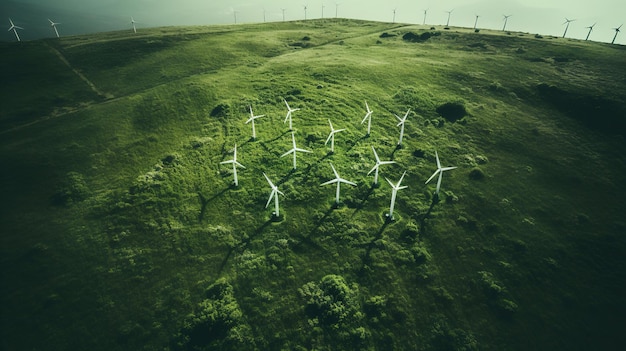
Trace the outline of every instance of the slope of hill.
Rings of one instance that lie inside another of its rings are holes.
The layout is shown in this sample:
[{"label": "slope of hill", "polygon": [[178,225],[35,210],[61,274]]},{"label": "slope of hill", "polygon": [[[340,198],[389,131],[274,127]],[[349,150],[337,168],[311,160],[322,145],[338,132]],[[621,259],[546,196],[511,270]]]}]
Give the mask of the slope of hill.
[{"label": "slope of hill", "polygon": [[[623,345],[626,309],[625,214],[626,50],[621,46],[510,33],[428,29],[424,27],[348,20],[314,21],[256,25],[154,28],[131,35],[119,32],[1,45],[2,104],[0,108],[0,184],[2,345],[4,349],[179,350],[321,350],[350,349],[491,350],[618,349]],[[292,114],[297,145],[313,152],[298,155],[298,170],[292,170],[291,157],[279,157],[293,146],[282,99],[298,110]],[[270,191],[263,172],[281,189],[281,219],[275,220],[266,205]],[[423,184],[436,168],[435,150],[444,166],[459,166],[443,175],[440,197],[434,195],[435,184]],[[319,185],[333,178],[331,162],[342,176],[358,185],[341,187],[341,205],[334,205],[335,188]],[[405,170],[404,189],[398,192],[393,221],[386,221],[392,191],[384,177],[396,183]],[[372,186],[373,145],[382,159],[397,162],[381,167],[380,187]],[[235,188],[230,166],[219,163],[231,159],[234,145],[243,166]],[[325,143],[329,118],[335,128],[347,128],[336,136],[334,154]],[[409,111],[402,148],[397,147],[399,128],[395,116]],[[250,140],[249,107],[266,116],[256,121],[257,140]],[[365,136],[365,100],[373,110],[371,136]]]}]

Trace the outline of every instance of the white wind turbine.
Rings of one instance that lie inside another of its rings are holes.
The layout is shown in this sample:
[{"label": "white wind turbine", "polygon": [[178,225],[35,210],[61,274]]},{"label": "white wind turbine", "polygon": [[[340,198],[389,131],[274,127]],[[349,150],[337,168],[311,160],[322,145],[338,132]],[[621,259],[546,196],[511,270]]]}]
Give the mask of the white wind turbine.
[{"label": "white wind turbine", "polygon": [[337,172],[334,167],[331,162],[331,164],[330,164],[335,176],[335,179],[333,179],[322,184],[320,185],[322,186],[331,184],[335,183],[337,184],[336,189],[336,204],[340,203],[339,199],[340,197],[340,185],[341,183],[345,183],[354,186],[358,185],[357,184],[344,179],[340,177],[340,176]]},{"label": "white wind turbine", "polygon": [[375,150],[373,146],[372,145],[372,149],[374,153],[376,161],[376,163],[374,166],[367,174],[368,175],[375,171],[374,185],[378,185],[378,181],[379,167],[382,165],[397,163],[394,161],[381,161]]},{"label": "white wind turbine", "polygon": [[274,185],[267,175],[263,173],[264,176],[272,189],[272,190],[269,197],[265,207],[266,208],[268,207],[273,197],[275,201],[275,209],[274,214],[275,218],[280,216],[279,211],[279,202],[278,195],[280,194],[284,196],[284,193],[281,192],[276,185]]},{"label": "white wind turbine", "polygon": [[286,123],[288,119],[289,123],[289,130],[293,130],[292,125],[292,112],[300,110],[299,108],[292,109],[287,102],[286,99],[283,99],[287,107],[288,111],[285,119],[284,122],[285,123]]},{"label": "white wind turbine", "polygon": [[331,141],[331,153],[334,153],[334,137],[336,133],[347,130],[345,129],[339,129],[335,130],[329,118],[330,129],[331,129],[329,136],[326,140],[325,145],[330,141]]},{"label": "white wind turbine", "polygon": [[570,22],[576,21],[574,20],[576,19],[571,20],[567,18],[565,18],[565,22],[562,24],[566,24],[566,26],[563,36],[564,39],[565,37],[565,36],[569,27]]},{"label": "white wind turbine", "polygon": [[588,33],[586,37],[585,41],[587,41],[594,27],[597,23],[594,23],[594,24],[588,27],[585,27],[589,29]]},{"label": "white wind turbine", "polygon": [[245,169],[246,168],[242,164],[237,161],[237,147],[235,143],[233,154],[233,159],[221,162],[219,163],[222,164],[232,164],[233,168],[234,180],[234,186],[238,186],[237,166],[241,167]]},{"label": "white wind turbine", "polygon": [[280,156],[282,157],[286,156],[292,153],[293,153],[293,169],[296,170],[296,156],[297,152],[304,152],[309,153],[313,152],[308,150],[302,149],[297,147],[294,134],[292,131],[292,142],[293,148],[288,151],[282,155]]},{"label": "white wind turbine", "polygon": [[132,16],[131,15],[131,20],[130,22],[133,28],[134,33],[137,33],[136,28],[135,22],[136,24],[136,22]]},{"label": "white wind turbine", "polygon": [[49,19],[47,20],[49,21],[52,28],[53,28],[57,38],[59,38],[59,34],[57,29],[56,26],[57,25],[62,23],[56,23]]},{"label": "white wind turbine", "polygon": [[399,121],[400,122],[396,125],[399,126],[401,126],[400,137],[399,136],[398,146],[401,147],[402,145],[402,141],[404,132],[405,124],[407,118],[410,111],[410,107],[405,114],[403,118],[401,118],[398,116],[394,114],[395,116]]},{"label": "white wind turbine", "polygon": [[439,175],[436,188],[436,195],[438,196],[440,188],[443,172],[457,168],[458,167],[441,167],[441,165],[436,149],[435,151],[436,157],[437,169],[425,183],[426,184],[430,182],[438,173]]},{"label": "white wind turbine", "polygon": [[367,135],[369,136],[371,131],[371,116],[373,112],[374,111],[371,111],[367,103],[367,101],[365,101],[367,112],[361,123],[362,125],[367,119],[368,121]]},{"label": "white wind turbine", "polygon": [[253,113],[252,107],[250,106],[249,105],[250,113],[250,118],[244,123],[246,124],[251,123],[252,127],[252,139],[254,140],[256,139],[255,120],[256,119],[266,116],[264,115],[255,116]]},{"label": "white wind turbine", "polygon": [[504,21],[504,23],[502,31],[506,31],[505,30],[508,20],[508,18],[512,16],[513,15],[503,15]]},{"label": "white wind turbine", "polygon": [[9,17],[9,20],[11,25],[9,29],[7,30],[9,31],[13,30],[14,33],[16,37],[18,42],[21,41],[21,40],[18,34],[17,29],[23,29],[21,30],[25,29],[21,27],[15,25]]},{"label": "white wind turbine", "polygon": [[446,26],[446,28],[450,26],[449,25],[451,14],[454,10],[453,8],[452,10],[448,11],[443,11],[447,13],[448,13],[447,21]]},{"label": "white wind turbine", "polygon": [[401,190],[406,188],[409,186],[402,186],[400,185],[406,173],[406,170],[402,175],[400,179],[397,184],[394,185],[388,178],[385,178],[392,188],[392,195],[390,205],[390,210],[388,216],[388,220],[393,220],[393,214],[397,192],[399,190]]}]

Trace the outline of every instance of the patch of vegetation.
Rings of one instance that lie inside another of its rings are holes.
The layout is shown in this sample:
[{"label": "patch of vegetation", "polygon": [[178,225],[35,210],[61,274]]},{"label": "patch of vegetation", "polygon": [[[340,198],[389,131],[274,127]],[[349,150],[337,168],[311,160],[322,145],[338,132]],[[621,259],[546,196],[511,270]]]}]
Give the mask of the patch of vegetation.
[{"label": "patch of vegetation", "polygon": [[448,121],[453,123],[463,118],[468,114],[463,103],[459,102],[447,102],[437,107],[436,112],[443,117]]}]

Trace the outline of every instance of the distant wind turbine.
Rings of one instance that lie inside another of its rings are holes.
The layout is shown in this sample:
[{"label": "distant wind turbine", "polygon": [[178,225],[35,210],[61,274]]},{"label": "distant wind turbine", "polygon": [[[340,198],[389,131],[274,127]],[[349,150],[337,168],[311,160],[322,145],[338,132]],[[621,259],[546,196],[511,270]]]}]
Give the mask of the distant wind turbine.
[{"label": "distant wind turbine", "polygon": [[293,130],[292,125],[292,112],[294,112],[300,110],[299,108],[292,109],[287,102],[286,99],[283,99],[288,109],[288,111],[285,119],[284,122],[285,123],[286,123],[288,119],[289,123],[289,130]]},{"label": "distant wind turbine", "polygon": [[57,25],[62,23],[56,23],[49,19],[47,20],[49,21],[52,28],[53,28],[57,38],[59,38],[59,34],[57,29],[56,26]]},{"label": "distant wind turbine", "polygon": [[405,127],[405,123],[407,118],[410,111],[410,107],[402,118],[398,117],[400,116],[395,115],[395,116],[399,121],[400,122],[396,125],[401,127],[400,135],[398,143],[398,147],[401,147],[402,145],[402,141]]},{"label": "distant wind turbine", "polygon": [[226,161],[220,162],[220,164],[232,164],[233,168],[234,180],[234,186],[238,186],[237,166],[238,166],[245,169],[245,168],[242,164],[237,161],[237,146],[235,143],[233,154],[233,159]]},{"label": "distant wind turbine", "polygon": [[253,113],[252,107],[250,106],[249,105],[250,113],[250,118],[244,123],[246,124],[251,123],[252,127],[252,139],[254,140],[256,139],[255,120],[256,119],[266,116],[264,115],[255,116]]},{"label": "distant wind turbine", "polygon": [[280,215],[279,210],[279,202],[278,195],[280,194],[284,196],[284,193],[281,192],[276,185],[274,185],[267,175],[264,172],[263,174],[272,189],[268,200],[265,207],[266,208],[268,207],[273,197],[275,201],[275,210],[273,214],[277,219]]},{"label": "distant wind turbine", "polygon": [[263,21],[265,24],[266,20],[266,11],[264,7],[263,9]]},{"label": "distant wind turbine", "polygon": [[9,31],[13,30],[14,33],[16,37],[18,42],[22,41],[21,40],[18,34],[17,29],[23,29],[21,30],[25,29],[21,27],[15,25],[9,17],[9,20],[11,25],[9,29],[7,30]]},{"label": "distant wind turbine", "polygon": [[284,23],[285,21],[285,13],[286,9],[284,8],[280,9],[282,10],[282,19]]},{"label": "distant wind turbine", "polygon": [[323,3],[322,6],[321,18],[324,19],[324,10],[325,6]]},{"label": "distant wind turbine", "polygon": [[306,22],[307,18],[307,11],[308,5],[303,5],[304,11],[304,19]]},{"label": "distant wind turbine", "polygon": [[620,27],[621,28],[623,24],[616,28],[612,28],[615,30],[615,34],[613,39],[611,43],[612,44],[614,44],[615,41],[617,36],[620,31]]},{"label": "distant wind turbine", "polygon": [[438,196],[442,179],[443,172],[457,168],[458,167],[441,167],[441,165],[436,149],[435,151],[436,157],[437,169],[425,183],[426,184],[428,184],[437,174],[439,175],[436,188],[436,196]]},{"label": "distant wind turbine", "polygon": [[322,186],[331,184],[335,183],[337,184],[336,191],[336,204],[340,204],[340,184],[343,183],[348,184],[354,186],[358,185],[357,184],[342,178],[340,176],[337,172],[334,167],[331,162],[331,164],[330,164],[335,176],[335,179],[333,179],[322,184],[320,185]]},{"label": "distant wind turbine", "polygon": [[335,19],[336,18],[338,17],[338,8],[340,4],[339,3],[335,3],[336,7]]},{"label": "distant wind turbine", "polygon": [[450,20],[451,14],[454,10],[455,9],[448,11],[444,11],[448,13],[448,16],[446,26],[447,27],[449,26],[449,22]]},{"label": "distant wind turbine", "polygon": [[425,25],[427,14],[427,13],[429,9],[425,9],[424,12],[423,21],[423,25]]},{"label": "distant wind turbine", "polygon": [[328,119],[330,126],[331,131],[330,132],[328,138],[326,139],[325,146],[330,140],[331,142],[331,153],[334,153],[334,146],[335,134],[342,131],[344,131],[347,129],[337,129],[337,130],[333,128],[332,122]]},{"label": "distant wind turbine", "polygon": [[373,151],[375,156],[376,162],[374,166],[367,174],[368,175],[375,171],[374,186],[378,185],[378,180],[379,168],[381,165],[392,164],[396,162],[394,161],[381,161],[375,150],[373,146],[372,145],[372,149]]},{"label": "distant wind turbine", "polygon": [[397,8],[394,8],[393,11],[393,18],[392,23],[395,23],[396,12]]},{"label": "distant wind turbine", "polygon": [[594,24],[588,27],[585,27],[589,29],[588,33],[586,37],[585,41],[587,41],[593,29],[596,24],[595,22]]},{"label": "distant wind turbine", "polygon": [[309,153],[313,152],[308,150],[302,149],[297,147],[295,139],[294,133],[292,130],[292,142],[293,148],[288,151],[282,155],[280,156],[283,157],[288,155],[292,153],[293,153],[293,169],[295,170],[297,169],[296,160],[296,156],[297,152],[304,152]]},{"label": "distant wind turbine", "polygon": [[237,24],[237,15],[238,11],[233,11],[234,19],[234,23]]},{"label": "distant wind turbine", "polygon": [[570,22],[576,21],[574,20],[576,19],[570,20],[566,18],[565,19],[566,21],[562,24],[566,24],[566,26],[563,36],[564,39],[565,37],[565,36],[569,27]]},{"label": "distant wind turbine", "polygon": [[374,111],[371,111],[367,103],[367,101],[365,101],[367,112],[361,123],[362,125],[367,119],[368,121],[367,134],[369,137],[371,130],[371,116],[373,112]]},{"label": "distant wind turbine", "polygon": [[475,21],[473,29],[476,30],[478,19],[480,17],[479,15],[475,15]]},{"label": "distant wind turbine", "polygon": [[403,179],[406,174],[406,170],[402,175],[400,179],[397,184],[393,184],[388,178],[385,178],[392,188],[392,194],[390,206],[390,210],[388,216],[388,220],[393,220],[393,214],[395,203],[397,192],[399,190],[401,190],[406,188],[409,186],[402,186],[400,185]]},{"label": "distant wind turbine", "polygon": [[130,22],[133,28],[134,33],[137,33],[136,28],[135,22],[136,24],[136,22],[132,16],[131,17],[131,22]]},{"label": "distant wind turbine", "polygon": [[504,21],[504,25],[502,31],[506,31],[505,30],[508,20],[508,18],[512,16],[513,15],[503,15]]}]

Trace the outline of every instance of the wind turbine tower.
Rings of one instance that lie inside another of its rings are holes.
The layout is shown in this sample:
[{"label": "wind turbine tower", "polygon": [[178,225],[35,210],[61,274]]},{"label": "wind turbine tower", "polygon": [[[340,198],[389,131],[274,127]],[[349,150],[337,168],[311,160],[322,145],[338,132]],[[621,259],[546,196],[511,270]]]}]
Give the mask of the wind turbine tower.
[{"label": "wind turbine tower", "polygon": [[130,22],[133,28],[133,30],[135,34],[137,33],[136,28],[135,22],[136,24],[136,22],[132,16],[131,17],[131,22]]},{"label": "wind turbine tower", "polygon": [[448,13],[448,17],[447,20],[446,27],[449,27],[449,25],[451,14],[454,10],[455,9],[448,11],[444,11]]},{"label": "wind turbine tower", "polygon": [[443,172],[457,168],[458,167],[441,167],[441,165],[436,149],[435,151],[436,157],[437,169],[425,183],[426,184],[428,184],[435,176],[439,175],[436,188],[436,192],[435,193],[438,199],[438,197],[441,183],[442,179]]},{"label": "wind turbine tower", "polygon": [[250,118],[244,123],[246,124],[251,123],[252,127],[252,140],[256,140],[255,120],[256,119],[266,116],[264,115],[255,116],[253,113],[252,107],[251,106],[249,107],[250,111]]},{"label": "wind turbine tower", "polygon": [[340,176],[337,172],[331,162],[331,167],[334,173],[335,177],[335,179],[333,179],[322,184],[320,185],[322,186],[331,184],[335,183],[337,184],[336,189],[336,204],[340,204],[340,184],[343,183],[348,184],[354,186],[358,185],[357,184],[342,178]]},{"label": "wind turbine tower", "polygon": [[595,22],[594,24],[588,27],[585,27],[589,29],[588,33],[586,37],[585,41],[587,41],[593,29],[593,28],[596,24]]},{"label": "wind turbine tower", "polygon": [[423,19],[423,25],[425,25],[427,15],[428,9],[425,9],[423,13],[424,14]]},{"label": "wind turbine tower", "polygon": [[475,21],[473,29],[476,30],[477,26],[478,18],[480,17],[479,15],[475,15]]},{"label": "wind turbine tower", "polygon": [[373,146],[372,145],[372,149],[374,153],[376,161],[376,163],[374,166],[367,174],[368,175],[375,171],[374,186],[378,186],[378,180],[379,168],[381,165],[392,164],[396,162],[394,161],[381,161],[375,150]]},{"label": "wind turbine tower", "polygon": [[390,206],[390,210],[387,218],[391,221],[393,220],[393,214],[397,192],[399,190],[401,190],[406,188],[409,186],[402,186],[400,185],[406,173],[406,170],[402,175],[400,179],[397,184],[393,184],[388,178],[385,178],[392,188],[392,194]]},{"label": "wind turbine tower", "polygon": [[400,116],[395,115],[395,116],[399,121],[400,122],[396,125],[401,127],[400,135],[399,139],[398,144],[397,144],[399,148],[402,147],[402,141],[405,127],[405,123],[407,118],[410,111],[410,107],[402,118],[398,117]]},{"label": "wind turbine tower", "polygon": [[397,8],[394,8],[393,11],[393,18],[392,23],[395,23],[396,12]]},{"label": "wind turbine tower", "polygon": [[371,111],[367,103],[367,101],[365,101],[367,112],[361,123],[362,124],[367,120],[368,120],[367,135],[368,136],[370,135],[371,129],[371,116],[373,112],[374,111]]},{"label": "wind turbine tower", "polygon": [[306,22],[307,18],[307,11],[308,5],[303,5],[304,11],[304,19]]},{"label": "wind turbine tower", "polygon": [[232,164],[233,168],[234,180],[234,186],[238,186],[237,166],[238,166],[245,169],[245,168],[242,164],[237,161],[237,147],[235,143],[233,155],[233,159],[226,161],[220,162],[220,164]]},{"label": "wind turbine tower", "polygon": [[53,28],[57,38],[59,38],[59,34],[57,29],[56,26],[57,25],[62,23],[56,23],[49,19],[47,20],[49,21],[52,28]]},{"label": "wind turbine tower", "polygon": [[286,9],[284,8],[280,9],[282,10],[282,19],[284,23],[285,21],[285,13]]},{"label": "wind turbine tower", "polygon": [[616,28],[612,28],[615,30],[615,34],[613,39],[611,43],[612,44],[614,44],[615,41],[617,36],[618,35],[623,24]]},{"label": "wind turbine tower", "polygon": [[263,174],[272,189],[268,200],[265,207],[266,208],[268,207],[273,197],[275,201],[275,210],[273,214],[275,218],[279,218],[280,217],[279,208],[279,201],[278,196],[279,194],[284,196],[284,193],[281,192],[276,185],[274,185],[267,175],[264,172]]},{"label": "wind turbine tower", "polygon": [[335,130],[333,127],[332,123],[329,118],[328,122],[329,121],[330,128],[331,130],[327,139],[326,140],[325,145],[328,144],[329,141],[331,141],[331,153],[334,153],[334,146],[335,134],[342,131],[344,131],[347,129],[339,129]]},{"label": "wind turbine tower", "polygon": [[294,133],[292,130],[292,142],[293,148],[288,151],[282,155],[280,156],[282,157],[286,156],[292,153],[293,153],[293,170],[297,170],[296,156],[297,152],[304,152],[309,153],[313,152],[308,150],[302,149],[297,147],[295,139]]},{"label": "wind turbine tower", "polygon": [[22,29],[24,28],[15,25],[9,17],[9,20],[11,25],[9,29],[7,30],[9,31],[13,30],[14,33],[16,37],[18,42],[22,41],[21,40],[18,34],[17,29]]},{"label": "wind turbine tower", "polygon": [[335,3],[336,7],[335,19],[336,18],[338,17],[338,8],[340,4],[339,3]]},{"label": "wind turbine tower", "polygon": [[237,15],[238,11],[233,11],[234,19],[234,24],[237,24]]},{"label": "wind turbine tower", "polygon": [[566,24],[566,26],[563,36],[564,39],[565,37],[565,36],[568,30],[570,22],[576,21],[574,20],[576,19],[570,20],[566,18],[565,19],[566,21],[562,24]]},{"label": "wind turbine tower", "polygon": [[322,6],[321,18],[324,19],[324,10],[325,6],[323,3]]},{"label": "wind turbine tower", "polygon": [[513,15],[503,15],[504,19],[504,25],[502,31],[506,31],[505,30],[508,20],[508,18],[512,16]]}]

